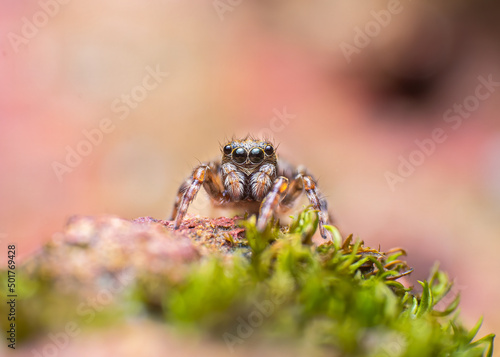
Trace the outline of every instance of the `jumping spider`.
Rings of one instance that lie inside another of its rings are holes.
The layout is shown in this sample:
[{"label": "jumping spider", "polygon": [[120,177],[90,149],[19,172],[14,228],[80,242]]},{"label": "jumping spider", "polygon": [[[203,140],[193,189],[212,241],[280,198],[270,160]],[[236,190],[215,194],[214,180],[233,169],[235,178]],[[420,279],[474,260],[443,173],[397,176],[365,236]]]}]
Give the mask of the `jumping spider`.
[{"label": "jumping spider", "polygon": [[214,205],[242,209],[252,214],[258,214],[257,227],[260,231],[264,230],[273,214],[277,212],[282,213],[290,209],[304,190],[314,209],[318,211],[319,229],[322,237],[326,239],[331,238],[331,234],[324,226],[329,223],[329,217],[326,200],[320,197],[315,180],[302,167],[296,168],[278,158],[273,144],[265,140],[258,140],[248,137],[241,140],[233,140],[221,147],[222,159],[201,164],[195,168],[191,176],[183,183],[179,189],[173,210],[171,220],[175,220],[173,229],[178,229],[190,205],[195,198],[201,186],[205,189]]}]

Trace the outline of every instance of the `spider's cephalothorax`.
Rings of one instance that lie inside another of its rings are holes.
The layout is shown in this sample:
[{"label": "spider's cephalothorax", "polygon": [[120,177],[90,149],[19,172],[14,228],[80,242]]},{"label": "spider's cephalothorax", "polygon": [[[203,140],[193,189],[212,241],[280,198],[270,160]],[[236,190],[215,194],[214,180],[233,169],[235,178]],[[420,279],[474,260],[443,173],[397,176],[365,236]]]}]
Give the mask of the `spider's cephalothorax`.
[{"label": "spider's cephalothorax", "polygon": [[312,206],[318,211],[320,232],[323,238],[330,238],[330,232],[323,227],[329,222],[326,199],[320,198],[315,180],[308,174],[304,168],[295,168],[278,159],[274,146],[271,142],[249,138],[241,140],[232,140],[221,147],[222,155],[221,160],[202,164],[195,168],[192,175],[182,184],[178,192],[171,219],[175,219],[174,228],[179,228],[190,204],[202,185],[216,206],[231,206],[243,208],[250,213],[259,213],[257,225],[258,229],[263,230],[274,213],[278,211],[282,212],[291,208],[298,197],[304,190]]}]

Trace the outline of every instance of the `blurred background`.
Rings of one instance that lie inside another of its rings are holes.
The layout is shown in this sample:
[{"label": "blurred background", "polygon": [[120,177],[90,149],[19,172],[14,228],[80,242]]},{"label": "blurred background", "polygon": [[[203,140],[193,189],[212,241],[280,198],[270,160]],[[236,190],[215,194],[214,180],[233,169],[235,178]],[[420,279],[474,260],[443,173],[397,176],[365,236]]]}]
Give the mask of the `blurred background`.
[{"label": "blurred background", "polygon": [[[366,244],[386,250],[399,245],[409,252],[408,261],[416,270],[411,280],[424,279],[436,260],[457,281],[453,294],[461,290],[463,318],[470,327],[482,314],[486,317],[480,335],[500,330],[500,311],[498,307],[500,258],[500,53],[499,29],[500,5],[490,1],[373,1],[363,4],[350,1],[238,1],[122,0],[26,1],[2,0],[0,6],[0,239],[3,247],[15,241],[21,258],[26,258],[63,227],[69,216],[113,214],[130,219],[146,215],[165,220],[169,216],[178,187],[198,163],[218,156],[220,144],[232,136],[271,135],[279,145],[279,154],[295,164],[304,164],[315,175],[341,230],[363,238]],[[202,196],[191,211],[208,211]]]}]

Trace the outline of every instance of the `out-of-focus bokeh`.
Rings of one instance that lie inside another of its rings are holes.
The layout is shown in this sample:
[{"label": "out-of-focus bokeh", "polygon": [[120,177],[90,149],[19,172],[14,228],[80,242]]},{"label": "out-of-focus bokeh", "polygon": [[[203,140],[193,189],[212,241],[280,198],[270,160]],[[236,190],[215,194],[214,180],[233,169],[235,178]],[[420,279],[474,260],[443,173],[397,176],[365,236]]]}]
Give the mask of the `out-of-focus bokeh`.
[{"label": "out-of-focus bokeh", "polygon": [[[64,0],[17,1],[5,0],[0,4],[0,237],[3,246],[16,241],[20,257],[28,257],[64,225],[69,216],[113,214],[126,218],[145,216],[168,219],[178,186],[198,163],[218,156],[220,143],[233,136],[271,135],[279,145],[279,153],[293,163],[305,165],[317,177],[341,231],[363,238],[366,244],[386,248],[402,245],[409,253],[408,261],[416,270],[412,281],[425,278],[436,260],[457,281],[453,293],[461,291],[464,317],[470,326],[482,315],[486,316],[482,332],[499,332],[500,210],[500,5],[490,1],[372,1],[366,4],[350,1],[215,1]],[[191,211],[209,212],[201,196]]]}]

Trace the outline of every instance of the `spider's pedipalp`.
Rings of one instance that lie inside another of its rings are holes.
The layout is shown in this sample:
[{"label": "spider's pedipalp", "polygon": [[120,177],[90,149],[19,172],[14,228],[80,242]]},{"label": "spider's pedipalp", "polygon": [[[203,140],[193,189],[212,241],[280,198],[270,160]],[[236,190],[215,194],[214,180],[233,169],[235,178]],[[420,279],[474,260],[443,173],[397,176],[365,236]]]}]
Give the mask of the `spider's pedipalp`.
[{"label": "spider's pedipalp", "polygon": [[245,192],[245,175],[240,171],[237,168],[234,164],[230,163],[226,163],[221,166],[223,175],[224,185],[226,191],[232,201],[236,202],[241,200]]},{"label": "spider's pedipalp", "polygon": [[269,191],[276,175],[276,169],[274,165],[269,164],[265,164],[260,167],[259,171],[253,174],[250,179],[251,192],[253,199],[259,202],[263,200],[265,196]]}]

